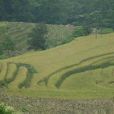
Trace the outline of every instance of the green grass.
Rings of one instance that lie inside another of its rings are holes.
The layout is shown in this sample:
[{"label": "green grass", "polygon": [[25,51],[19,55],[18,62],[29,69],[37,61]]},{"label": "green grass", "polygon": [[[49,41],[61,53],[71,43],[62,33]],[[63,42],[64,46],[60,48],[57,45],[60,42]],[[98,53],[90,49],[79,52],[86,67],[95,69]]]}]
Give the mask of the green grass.
[{"label": "green grass", "polygon": [[10,80],[17,69],[16,65],[12,63],[10,64],[8,64],[8,68],[9,66],[6,77],[5,76],[5,80]]},{"label": "green grass", "polygon": [[[110,98],[114,97],[114,33],[109,34],[99,35],[98,34],[97,40],[95,35],[84,36],[79,38],[77,38],[71,42],[67,44],[43,51],[29,52],[25,54],[0,61],[1,66],[5,63],[13,63],[18,64],[20,63],[24,65],[24,66],[19,67],[19,69],[18,73],[16,77],[12,82],[8,84],[8,93],[13,95],[17,95],[48,98],[74,99],[83,99]],[[38,72],[35,72],[33,77],[32,78],[30,86],[28,88],[24,87],[23,88],[19,88],[19,84],[24,82],[26,80],[27,74],[30,70],[26,65],[26,64],[31,66]],[[1,68],[1,71],[4,72],[7,70],[12,72],[10,66],[8,68]],[[3,78],[5,73],[0,74],[1,79]]]},{"label": "green grass", "polygon": [[0,77],[0,81],[4,79],[6,77],[7,69],[7,62],[6,64],[5,62],[1,64],[1,68]]},{"label": "green grass", "polygon": [[18,71],[18,73],[16,79],[12,82],[11,82],[10,86],[11,86],[15,88],[21,88],[19,87],[20,83],[22,83],[24,79],[25,81],[28,71],[26,67],[23,67],[21,66]]}]

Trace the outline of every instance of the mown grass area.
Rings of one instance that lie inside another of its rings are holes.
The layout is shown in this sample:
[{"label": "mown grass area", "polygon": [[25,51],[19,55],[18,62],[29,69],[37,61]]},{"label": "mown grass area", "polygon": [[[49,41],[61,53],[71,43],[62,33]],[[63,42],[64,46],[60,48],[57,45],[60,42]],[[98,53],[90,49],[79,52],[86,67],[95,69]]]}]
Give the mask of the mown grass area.
[{"label": "mown grass area", "polygon": [[[77,38],[71,42],[67,44],[43,51],[29,52],[20,56],[10,58],[5,60],[1,60],[0,63],[2,65],[5,63],[20,63],[25,64],[25,66],[22,66],[16,77],[12,82],[8,84],[8,89],[9,94],[23,95],[28,96],[36,97],[51,98],[73,99],[83,99],[110,98],[114,97],[114,33],[110,33],[112,34],[98,35],[96,39],[96,35],[82,36],[84,37]],[[25,80],[27,80],[26,78],[28,70],[31,70],[26,67],[26,65],[26,64],[30,65],[38,72],[35,72],[32,78],[30,86],[27,89],[26,87],[20,88],[17,86]],[[3,79],[5,73],[7,68],[4,66],[6,68],[1,68],[2,74],[0,79]],[[27,70],[24,69],[26,68]]]},{"label": "mown grass area", "polygon": [[[0,22],[0,43],[3,40],[6,35],[9,37],[15,42],[16,46],[16,50],[23,52],[29,47],[28,43],[27,42],[29,38],[30,40],[30,35],[29,35],[37,23],[31,23],[15,22]],[[46,43],[49,49],[50,48],[51,48],[64,43],[71,41],[73,39],[72,35],[74,30],[74,27],[70,26],[62,25],[47,25],[48,30],[48,34],[47,38]]]}]

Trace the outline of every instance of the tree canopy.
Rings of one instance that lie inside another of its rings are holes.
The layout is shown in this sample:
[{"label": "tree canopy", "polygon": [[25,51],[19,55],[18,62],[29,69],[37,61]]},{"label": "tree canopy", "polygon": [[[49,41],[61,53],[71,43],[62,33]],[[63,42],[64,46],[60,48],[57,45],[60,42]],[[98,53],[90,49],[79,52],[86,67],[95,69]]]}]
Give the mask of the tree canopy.
[{"label": "tree canopy", "polygon": [[15,21],[34,22],[39,22],[55,24],[66,24],[68,23],[73,24],[86,26],[90,26],[95,27],[95,26],[104,27],[109,27],[114,28],[114,1],[112,0],[0,0],[0,20]]},{"label": "tree canopy", "polygon": [[40,24],[36,25],[36,26],[32,31],[30,34],[31,39],[29,40],[28,41],[28,42],[30,46],[30,48],[34,49],[35,50],[41,49],[44,50],[46,49],[46,40],[48,31],[47,30],[47,26],[44,24]]}]

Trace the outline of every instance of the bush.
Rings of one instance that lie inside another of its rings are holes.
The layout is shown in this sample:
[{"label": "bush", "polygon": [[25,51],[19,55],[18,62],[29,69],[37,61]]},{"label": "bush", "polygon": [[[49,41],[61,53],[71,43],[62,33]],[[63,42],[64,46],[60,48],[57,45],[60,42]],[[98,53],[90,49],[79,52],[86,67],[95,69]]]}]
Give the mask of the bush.
[{"label": "bush", "polygon": [[13,114],[14,112],[14,108],[10,106],[6,105],[3,103],[1,103],[0,106],[0,114]]},{"label": "bush", "polygon": [[73,36],[76,37],[84,36],[90,34],[91,30],[89,28],[81,26],[77,27],[76,26],[75,32],[74,30]]},{"label": "bush", "polygon": [[99,34],[106,34],[114,32],[114,30],[111,28],[102,28],[99,32]]}]

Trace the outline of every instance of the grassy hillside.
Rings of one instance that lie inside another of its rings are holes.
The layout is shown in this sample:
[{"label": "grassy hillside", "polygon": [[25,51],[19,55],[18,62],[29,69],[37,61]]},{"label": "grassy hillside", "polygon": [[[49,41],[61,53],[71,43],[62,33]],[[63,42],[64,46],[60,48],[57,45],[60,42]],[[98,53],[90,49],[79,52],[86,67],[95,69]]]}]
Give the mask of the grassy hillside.
[{"label": "grassy hillside", "polygon": [[7,86],[8,88],[8,92],[12,94],[16,94],[29,96],[36,97],[43,97],[66,98],[80,99],[101,98],[110,98],[114,96],[114,33],[103,35],[98,35],[97,40],[95,35],[92,35],[78,38],[71,42],[67,44],[54,48],[45,51],[35,52],[26,53],[26,54],[19,56],[0,61],[0,82],[1,86]]},{"label": "grassy hillside", "polygon": [[[22,51],[22,52],[28,48],[27,40],[31,37],[29,37],[29,32],[30,34],[33,28],[34,28],[36,24],[32,23],[15,22],[0,22],[0,40],[1,42],[4,38],[6,34],[15,42],[17,50]],[[71,38],[74,28],[74,27],[62,25],[47,25],[48,29],[48,37],[46,42],[49,48],[54,47],[58,45],[62,44],[69,41],[73,39],[72,36]]]}]

